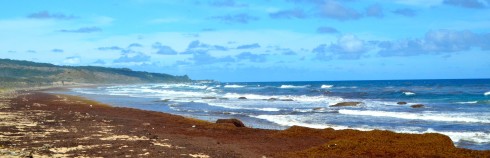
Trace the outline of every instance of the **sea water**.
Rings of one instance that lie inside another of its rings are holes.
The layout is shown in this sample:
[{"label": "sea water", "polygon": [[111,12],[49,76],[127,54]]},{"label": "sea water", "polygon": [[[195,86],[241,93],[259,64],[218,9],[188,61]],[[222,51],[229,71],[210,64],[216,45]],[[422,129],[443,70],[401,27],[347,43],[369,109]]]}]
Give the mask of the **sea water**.
[{"label": "sea water", "polygon": [[[79,95],[116,106],[128,107],[165,112],[211,121],[221,118],[240,118],[248,127],[272,129],[284,129],[294,125],[316,128],[353,129],[365,131],[377,129],[386,130],[402,133],[439,133],[449,136],[458,147],[482,150],[490,150],[490,79],[470,79],[466,80],[394,80],[372,81],[326,81],[304,82],[248,82],[240,83],[200,82],[180,84],[152,84],[108,86],[93,88],[75,88],[66,94]],[[359,106],[351,107],[330,107],[337,103],[350,101],[363,102]],[[424,104],[424,108],[411,108],[415,104]],[[400,105],[396,102],[407,102],[407,105]]]}]

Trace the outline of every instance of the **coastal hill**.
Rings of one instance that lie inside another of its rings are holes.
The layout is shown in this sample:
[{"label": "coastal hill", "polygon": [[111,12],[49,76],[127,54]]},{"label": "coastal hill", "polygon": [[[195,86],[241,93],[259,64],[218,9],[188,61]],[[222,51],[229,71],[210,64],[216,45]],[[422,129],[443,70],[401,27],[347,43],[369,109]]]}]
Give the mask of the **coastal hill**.
[{"label": "coastal hill", "polygon": [[187,75],[181,76],[175,76],[167,74],[136,71],[126,68],[111,68],[91,66],[60,66],[51,64],[17,60],[4,59],[0,59],[0,87],[22,87],[33,86],[58,85],[78,83],[97,84],[123,84],[146,83],[180,82],[187,82],[191,81]]}]

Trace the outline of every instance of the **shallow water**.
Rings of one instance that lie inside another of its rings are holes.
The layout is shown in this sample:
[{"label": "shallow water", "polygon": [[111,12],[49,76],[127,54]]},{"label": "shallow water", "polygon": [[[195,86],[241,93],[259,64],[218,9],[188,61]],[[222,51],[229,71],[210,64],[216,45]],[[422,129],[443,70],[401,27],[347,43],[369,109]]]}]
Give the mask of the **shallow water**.
[{"label": "shallow water", "polygon": [[[279,129],[284,129],[290,126],[297,125],[315,128],[351,129],[366,130],[381,129],[404,133],[441,133],[449,136],[458,147],[482,150],[490,150],[490,80],[485,78],[480,80],[409,80],[375,81],[341,81],[307,82],[205,83],[179,84],[150,84],[115,86],[92,88],[76,88],[69,92],[63,92],[75,95],[79,95],[113,105],[165,112],[213,121],[219,118],[228,118],[233,117],[241,119],[248,125],[256,128]],[[363,103],[359,106],[355,107],[330,107],[338,102],[355,101]],[[424,104],[424,108],[410,108],[414,104]],[[397,105],[399,101],[407,102],[407,105]],[[238,99],[243,96],[247,99]]]}]

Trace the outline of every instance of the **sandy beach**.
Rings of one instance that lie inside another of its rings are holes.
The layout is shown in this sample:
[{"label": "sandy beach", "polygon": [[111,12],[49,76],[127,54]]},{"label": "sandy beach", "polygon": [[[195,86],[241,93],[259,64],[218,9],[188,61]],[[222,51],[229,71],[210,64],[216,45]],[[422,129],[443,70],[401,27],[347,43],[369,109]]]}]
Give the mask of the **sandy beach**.
[{"label": "sandy beach", "polygon": [[218,124],[164,113],[127,108],[113,107],[79,97],[47,93],[40,91],[10,91],[1,93],[0,104],[0,157],[160,157],[272,157],[490,157],[490,151],[479,151],[457,148],[453,144],[449,137],[439,134],[400,134],[388,131],[359,131],[353,130],[313,129],[301,127],[292,127],[286,130],[268,130],[243,127],[236,127],[232,124]]}]

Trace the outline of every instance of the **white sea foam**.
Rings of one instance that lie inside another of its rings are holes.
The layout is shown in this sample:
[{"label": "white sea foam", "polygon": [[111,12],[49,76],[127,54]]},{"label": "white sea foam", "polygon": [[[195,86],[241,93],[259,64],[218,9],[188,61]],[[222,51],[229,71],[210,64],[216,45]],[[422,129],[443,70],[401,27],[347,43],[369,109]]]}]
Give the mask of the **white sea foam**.
[{"label": "white sea foam", "polygon": [[78,88],[73,88],[75,89],[71,89],[75,92],[85,94],[90,94],[94,95],[98,94],[102,94],[101,92],[95,91],[91,91],[86,89]]},{"label": "white sea foam", "polygon": [[[245,107],[234,104],[220,103],[208,103],[210,102],[206,103],[211,106],[221,107],[229,109],[233,109],[248,110],[255,110],[260,111],[275,112],[279,111],[282,109],[276,108],[272,108],[266,107],[268,108],[260,107]],[[201,100],[199,101],[195,101],[198,102],[205,102]]]},{"label": "white sea foam", "polygon": [[225,85],[224,88],[242,88],[246,86],[240,85]]},{"label": "white sea foam", "polygon": [[391,131],[393,131],[399,133],[419,134],[430,133],[437,133],[442,134],[448,136],[451,140],[457,144],[458,142],[463,141],[468,141],[480,144],[486,143],[490,143],[490,133],[486,132],[462,131],[438,131],[431,128],[426,129],[428,130],[422,131],[421,132],[420,127],[412,127],[406,128],[399,128]]},{"label": "white sea foam", "polygon": [[489,96],[490,95],[490,91],[484,93],[485,96]]},{"label": "white sea foam", "polygon": [[[349,129],[353,129],[363,131],[368,131],[376,129],[386,130],[381,127],[361,126],[363,127],[352,127],[337,125],[328,124],[308,123],[311,118],[301,116],[297,115],[258,115],[256,116],[250,116],[255,118],[262,119],[275,123],[282,126],[300,126],[321,129],[328,128],[332,128],[338,130]],[[461,141],[469,141],[482,144],[485,143],[490,143],[490,132],[483,132],[461,131],[437,131],[429,128],[429,129],[425,131],[421,131],[420,127],[397,127],[397,129],[389,129],[398,133],[409,133],[413,134],[434,133],[438,133],[443,134],[449,136],[452,141],[457,143]]]},{"label": "white sea foam", "polygon": [[296,116],[297,115],[258,115],[256,116],[250,116],[255,118],[262,119],[278,124],[282,126],[300,126],[313,128],[322,129],[329,128],[333,128],[337,130],[346,129],[349,127],[345,126],[333,125],[327,124],[307,123],[306,124],[305,118]]},{"label": "white sea foam", "polygon": [[[314,110],[310,108],[308,109],[302,109],[294,108],[293,111],[296,112],[306,113],[307,112],[313,112]],[[325,110],[322,108],[321,110],[317,110],[320,111]]]},{"label": "white sea foam", "polygon": [[246,97],[248,99],[265,99],[274,98],[278,98],[278,96],[269,96],[265,95],[249,94],[245,94],[231,93],[227,93],[222,97],[233,99],[233,98],[235,99],[241,97]]},{"label": "white sea foam", "polygon": [[293,101],[304,102],[339,102],[343,101],[343,98],[339,97],[320,96],[316,96],[296,95],[267,95],[247,94],[227,93],[222,97],[229,98],[233,98],[246,97],[247,99],[260,100],[266,100],[271,98],[275,98],[279,100],[284,99],[292,99]]},{"label": "white sea foam", "polygon": [[342,89],[356,89],[359,87],[355,86],[349,86],[351,87],[347,86],[339,86],[341,87],[337,87],[335,88]]},{"label": "white sea foam", "polygon": [[468,101],[466,102],[457,102],[455,103],[462,104],[475,104],[479,102],[477,101]]},{"label": "white sea foam", "polygon": [[108,89],[105,94],[121,96],[139,97],[146,98],[156,98],[178,100],[183,101],[189,99],[183,99],[186,98],[197,98],[213,96],[217,96],[217,93],[210,91],[206,92],[194,91],[177,91],[165,89],[149,89],[127,88],[122,88],[120,89],[111,89],[113,90]]},{"label": "white sea foam", "polygon": [[274,108],[254,108],[259,110],[262,111],[270,111],[271,112],[275,111],[279,111],[282,109]]},{"label": "white sea foam", "polygon": [[182,84],[158,84],[140,85],[132,85],[116,86],[112,86],[103,88],[103,89],[112,90],[130,89],[134,90],[143,89],[164,89],[181,88],[200,89],[206,89],[207,87],[206,85],[192,84],[184,84],[180,83]]},{"label": "white sea foam", "polygon": [[201,85],[188,85],[188,87],[198,89],[205,89],[209,87],[202,85]]},{"label": "white sea foam", "polygon": [[278,88],[305,88],[310,86],[308,85],[298,86],[290,85],[282,85]]},{"label": "white sea foam", "polygon": [[450,137],[453,142],[468,141],[478,143],[490,143],[490,133],[488,132],[465,132],[445,131],[437,131],[430,128],[428,130],[423,132],[424,133],[438,133],[446,135]]},{"label": "white sea foam", "polygon": [[142,89],[139,91],[146,93],[159,93],[163,91],[160,90],[146,89]]},{"label": "white sea foam", "polygon": [[458,122],[481,123],[490,123],[490,117],[486,116],[485,116],[481,118],[476,117],[472,117],[472,115],[466,114],[444,114],[424,113],[420,113],[398,112],[376,111],[364,110],[366,111],[360,110],[354,110],[343,109],[339,110],[340,115],[341,114],[350,115],[361,115],[365,116],[384,117],[390,117],[404,119],[411,119],[424,120],[437,121],[454,122]]},{"label": "white sea foam", "polygon": [[408,96],[415,95],[415,93],[413,92],[403,92],[404,94]]},{"label": "white sea foam", "polygon": [[322,85],[321,88],[325,89],[332,88],[334,86],[332,85]]},{"label": "white sea foam", "polygon": [[213,87],[208,87],[204,90],[209,91],[211,91],[214,92],[218,90]]},{"label": "white sea foam", "polygon": [[162,90],[157,93],[161,94],[163,96],[179,98],[184,97],[195,97],[212,96],[216,96],[217,94],[213,92],[201,92],[183,91],[178,91],[166,90]]},{"label": "white sea foam", "polygon": [[310,96],[302,95],[300,96],[287,96],[287,97],[292,99],[296,101],[305,102],[323,102],[323,103],[338,102],[343,101],[344,99],[340,97],[336,97],[318,96]]}]

